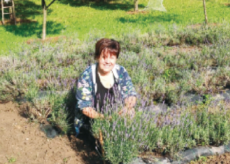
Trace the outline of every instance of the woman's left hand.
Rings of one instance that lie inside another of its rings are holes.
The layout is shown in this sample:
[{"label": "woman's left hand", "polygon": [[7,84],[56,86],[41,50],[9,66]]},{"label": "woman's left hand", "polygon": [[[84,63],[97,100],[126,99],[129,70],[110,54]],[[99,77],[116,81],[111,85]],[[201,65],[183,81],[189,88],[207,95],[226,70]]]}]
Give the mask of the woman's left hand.
[{"label": "woman's left hand", "polygon": [[136,97],[134,96],[129,96],[131,97],[127,97],[124,102],[125,102],[125,106],[129,108],[130,109],[134,107],[136,103]]},{"label": "woman's left hand", "polygon": [[125,107],[120,111],[118,113],[119,115],[124,116],[128,116],[132,118],[135,116],[135,109],[133,108],[130,109],[126,107]]}]

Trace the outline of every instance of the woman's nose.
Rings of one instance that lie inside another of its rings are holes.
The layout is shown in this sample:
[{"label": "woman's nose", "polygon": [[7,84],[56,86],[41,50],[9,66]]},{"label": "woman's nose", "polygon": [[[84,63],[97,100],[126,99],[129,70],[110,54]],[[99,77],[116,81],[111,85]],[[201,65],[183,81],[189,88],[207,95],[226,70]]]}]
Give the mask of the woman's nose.
[{"label": "woman's nose", "polygon": [[109,63],[110,60],[109,57],[106,57],[105,60],[106,63]]}]

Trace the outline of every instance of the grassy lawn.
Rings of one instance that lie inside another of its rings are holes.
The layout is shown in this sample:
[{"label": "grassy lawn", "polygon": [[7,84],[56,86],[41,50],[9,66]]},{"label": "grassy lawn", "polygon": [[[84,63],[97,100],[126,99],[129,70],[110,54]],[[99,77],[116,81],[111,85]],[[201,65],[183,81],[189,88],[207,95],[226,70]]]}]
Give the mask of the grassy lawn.
[{"label": "grassy lawn", "polygon": [[[179,0],[164,0],[164,5],[168,12],[153,11],[149,11],[145,13],[137,14],[130,14],[126,12],[133,10],[133,4],[129,2],[125,2],[121,3],[117,1],[110,2],[106,4],[102,3],[88,2],[83,5],[78,3],[76,0],[62,0],[54,3],[49,10],[47,22],[47,37],[58,36],[71,36],[78,37],[81,41],[92,35],[100,37],[119,37],[125,33],[132,33],[136,31],[143,33],[150,30],[159,28],[160,29],[167,29],[169,25],[176,24],[181,27],[191,24],[201,24],[204,20],[202,4],[202,0],[189,0],[185,1]],[[0,26],[0,44],[1,50],[5,51],[11,49],[19,43],[23,43],[32,38],[40,38],[42,30],[42,11],[40,1],[34,0],[23,1],[15,0],[17,17],[23,19],[35,20],[36,22],[17,24],[16,26],[12,25]],[[220,23],[224,21],[230,22],[230,7],[223,4],[228,3],[227,0],[211,1],[207,1],[207,8],[208,18],[210,23]],[[141,0],[139,4],[140,11],[147,5],[148,0]]]}]

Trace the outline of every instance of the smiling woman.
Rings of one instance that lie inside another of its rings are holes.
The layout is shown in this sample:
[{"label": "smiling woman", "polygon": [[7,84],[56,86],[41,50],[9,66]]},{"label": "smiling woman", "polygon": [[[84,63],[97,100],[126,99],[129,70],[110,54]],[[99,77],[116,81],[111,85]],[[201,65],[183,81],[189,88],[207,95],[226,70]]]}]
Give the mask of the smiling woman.
[{"label": "smiling woman", "polygon": [[134,114],[135,112],[133,108],[136,102],[136,93],[134,87],[128,74],[124,67],[116,64],[117,59],[119,56],[120,51],[120,47],[119,42],[112,39],[103,38],[96,43],[95,50],[95,56],[96,64],[88,67],[81,75],[78,80],[77,86],[77,90],[76,94],[77,104],[75,122],[75,127],[77,135],[80,133],[80,128],[84,128],[90,130],[90,125],[89,123],[90,119],[104,118],[104,114],[103,116],[105,106],[111,106],[120,100],[124,103],[124,108],[118,113],[122,115],[130,114]]}]

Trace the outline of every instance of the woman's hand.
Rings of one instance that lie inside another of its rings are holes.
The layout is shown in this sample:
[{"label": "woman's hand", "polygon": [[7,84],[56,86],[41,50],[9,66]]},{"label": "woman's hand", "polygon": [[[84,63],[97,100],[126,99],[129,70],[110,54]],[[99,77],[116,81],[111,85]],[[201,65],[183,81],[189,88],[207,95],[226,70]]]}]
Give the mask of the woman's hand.
[{"label": "woman's hand", "polygon": [[136,97],[134,96],[129,96],[131,97],[127,97],[124,102],[125,102],[125,106],[122,110],[117,113],[122,116],[127,116],[134,117],[135,115],[135,111],[133,107],[135,106],[136,102]]},{"label": "woman's hand", "polygon": [[135,106],[136,102],[136,97],[135,96],[131,96],[129,97],[128,97],[124,100],[125,104],[125,106],[129,109],[133,108]]},{"label": "woman's hand", "polygon": [[118,112],[118,114],[123,116],[127,114],[128,110],[127,107],[124,107],[123,109]]},{"label": "woman's hand", "polygon": [[104,115],[95,111],[92,107],[87,107],[83,109],[82,112],[83,114],[90,118],[94,118],[92,119],[99,118],[104,118]]},{"label": "woman's hand", "polygon": [[133,118],[135,116],[135,112],[134,108],[128,109],[130,108],[125,107],[120,111],[117,113],[121,116],[127,116]]}]

